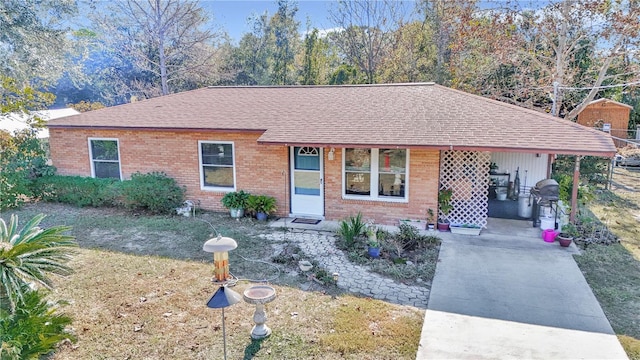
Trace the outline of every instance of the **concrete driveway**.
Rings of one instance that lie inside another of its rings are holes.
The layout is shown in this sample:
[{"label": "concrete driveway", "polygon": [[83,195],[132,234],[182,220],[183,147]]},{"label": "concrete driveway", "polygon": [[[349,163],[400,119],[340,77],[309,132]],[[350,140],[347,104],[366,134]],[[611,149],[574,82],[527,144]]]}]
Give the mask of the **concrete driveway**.
[{"label": "concrete driveway", "polygon": [[590,288],[572,257],[576,247],[562,248],[556,243],[549,244],[531,235],[530,230],[526,233],[511,229],[512,236],[485,232],[481,237],[448,235],[444,237],[425,317],[417,359],[628,359]]}]

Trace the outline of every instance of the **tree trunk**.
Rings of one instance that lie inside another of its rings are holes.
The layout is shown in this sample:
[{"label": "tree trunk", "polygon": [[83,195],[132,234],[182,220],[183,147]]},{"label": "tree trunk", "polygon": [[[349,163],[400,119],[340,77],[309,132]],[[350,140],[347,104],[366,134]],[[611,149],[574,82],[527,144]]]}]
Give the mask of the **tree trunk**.
[{"label": "tree trunk", "polygon": [[160,73],[161,79],[162,95],[169,95],[168,83],[168,79],[166,63],[166,57],[164,45],[165,36],[165,32],[162,23],[162,13],[160,7],[160,0],[155,0],[156,22],[156,26],[158,26],[158,50]]}]

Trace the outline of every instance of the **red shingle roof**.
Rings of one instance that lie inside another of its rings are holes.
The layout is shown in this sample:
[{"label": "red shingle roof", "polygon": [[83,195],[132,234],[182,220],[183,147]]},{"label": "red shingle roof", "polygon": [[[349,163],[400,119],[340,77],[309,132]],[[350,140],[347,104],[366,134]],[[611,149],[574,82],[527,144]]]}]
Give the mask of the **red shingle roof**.
[{"label": "red shingle roof", "polygon": [[608,134],[545,114],[429,83],[408,84],[334,86],[240,87],[210,87],[98,110],[51,121],[49,127],[82,127],[140,129],[244,131],[264,132],[258,141],[265,144],[314,145],[324,146],[423,147],[442,149],[471,149],[491,151],[515,151],[567,154],[613,156],[616,150]]}]

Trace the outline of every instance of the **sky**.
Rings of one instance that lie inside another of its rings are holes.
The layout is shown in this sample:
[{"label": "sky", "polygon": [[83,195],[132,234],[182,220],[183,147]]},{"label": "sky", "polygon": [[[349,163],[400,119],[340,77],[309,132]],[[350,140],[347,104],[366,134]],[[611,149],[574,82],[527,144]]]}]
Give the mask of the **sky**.
[{"label": "sky", "polygon": [[[211,22],[215,30],[223,30],[229,35],[233,43],[237,44],[244,34],[253,31],[248,20],[252,15],[259,15],[267,11],[271,17],[277,10],[277,0],[200,0],[201,7],[213,18]],[[307,29],[307,21],[310,25],[309,29],[331,29],[335,27],[328,19],[329,10],[336,5],[337,0],[297,0],[298,10],[296,17],[300,24],[300,33],[304,34]],[[550,0],[514,0],[518,3],[526,3],[533,6],[543,4]],[[495,6],[495,0],[493,6],[491,1],[481,0],[478,3],[481,8],[485,8]],[[405,7],[410,11],[414,8],[416,0],[404,0]]]},{"label": "sky", "polygon": [[[277,10],[277,5],[275,0],[248,1],[240,0],[236,1],[224,0],[200,0],[201,6],[214,18],[213,23],[222,30],[226,31],[234,43],[237,43],[241,38],[243,34],[252,31],[248,18],[252,16],[261,14],[266,10],[271,15],[275,14]],[[322,0],[298,0],[298,11],[296,17],[300,24],[300,32],[303,33],[307,30],[307,19],[309,19],[312,28],[325,29],[332,27],[327,18],[328,11],[334,1]]]}]

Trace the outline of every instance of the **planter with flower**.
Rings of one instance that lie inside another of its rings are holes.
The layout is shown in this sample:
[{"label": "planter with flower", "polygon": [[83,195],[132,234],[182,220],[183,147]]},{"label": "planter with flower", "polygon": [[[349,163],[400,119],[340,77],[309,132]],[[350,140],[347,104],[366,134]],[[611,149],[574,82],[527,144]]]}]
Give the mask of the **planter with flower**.
[{"label": "planter with flower", "polygon": [[229,192],[225,194],[221,200],[223,206],[229,209],[232,218],[240,218],[244,216],[244,212],[246,208],[248,199],[250,194],[241,190],[239,191]]},{"label": "planter with flower", "polygon": [[376,226],[372,224],[367,226],[366,233],[368,238],[367,245],[368,255],[373,258],[380,258],[381,241],[383,240],[382,231],[380,235]]},{"label": "planter with flower", "polygon": [[277,211],[276,203],[276,199],[272,197],[265,195],[249,195],[247,202],[247,209],[250,213],[255,214],[256,218],[261,221],[266,221],[269,215]]},{"label": "planter with flower", "polygon": [[556,238],[562,247],[566,247],[570,246],[571,242],[579,235],[577,228],[574,224],[570,223],[566,223],[568,224],[563,225],[561,231]]},{"label": "planter with flower", "polygon": [[481,226],[474,224],[468,224],[464,223],[466,224],[450,224],[450,231],[455,234],[470,235],[479,235],[481,230]]}]

